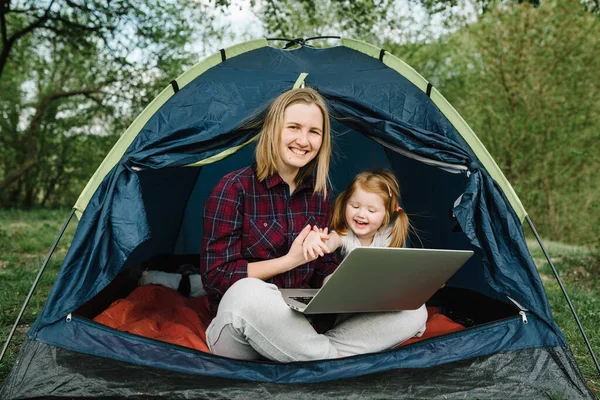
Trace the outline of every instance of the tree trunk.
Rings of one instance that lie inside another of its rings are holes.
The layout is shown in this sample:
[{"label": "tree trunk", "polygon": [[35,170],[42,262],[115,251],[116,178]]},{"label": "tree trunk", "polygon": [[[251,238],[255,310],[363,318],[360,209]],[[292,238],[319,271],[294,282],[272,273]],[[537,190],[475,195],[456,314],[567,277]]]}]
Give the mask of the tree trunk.
[{"label": "tree trunk", "polygon": [[6,208],[12,208],[19,203],[19,200],[21,196],[22,182],[22,180],[18,180],[17,183],[11,186],[10,191],[7,191],[6,202],[5,204],[4,204]]},{"label": "tree trunk", "polygon": [[23,206],[26,210],[30,210],[33,206],[35,201],[36,189],[35,183],[37,182],[36,178],[37,174],[32,169],[26,174],[25,181],[25,194]]},{"label": "tree trunk", "polygon": [[50,179],[49,183],[45,185],[45,188],[43,188],[43,195],[42,199],[40,203],[40,207],[44,208],[49,199],[51,199],[55,192],[62,178],[64,170],[62,164],[57,167],[58,171],[53,179]]},{"label": "tree trunk", "polygon": [[29,159],[24,164],[17,168],[12,170],[7,173],[4,180],[0,182],[0,193],[8,186],[12,183],[24,176],[30,169],[37,165],[38,161],[37,159]]}]

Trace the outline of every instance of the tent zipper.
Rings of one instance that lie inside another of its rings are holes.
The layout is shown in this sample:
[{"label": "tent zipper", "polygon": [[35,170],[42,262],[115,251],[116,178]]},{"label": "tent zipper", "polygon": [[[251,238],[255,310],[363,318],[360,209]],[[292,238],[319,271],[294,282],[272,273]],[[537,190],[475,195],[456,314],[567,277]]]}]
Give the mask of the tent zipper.
[{"label": "tent zipper", "polygon": [[88,318],[76,315],[69,318],[72,315],[69,312],[67,322],[81,323],[110,333],[117,336],[129,339],[133,339],[137,341],[144,342],[149,344],[163,346],[187,352],[197,353],[199,352],[203,354],[215,357],[221,357],[210,353],[206,353],[195,349],[177,345],[167,342],[142,336],[124,331],[120,331],[94,321]]},{"label": "tent zipper", "polygon": [[528,324],[528,322],[526,314],[524,311],[519,311],[520,316],[521,314],[523,324]]},{"label": "tent zipper", "polygon": [[[75,315],[69,313],[66,318],[66,322],[77,322],[94,327],[124,338],[132,339],[154,345],[162,346],[189,353],[195,354],[200,353],[204,356],[222,358],[211,353],[205,353],[199,350],[176,345],[171,343],[138,335],[108,327],[99,323],[84,317]],[[514,316],[505,318],[472,327],[469,327],[457,332],[448,333],[440,336],[429,338],[410,345],[411,346],[417,346],[429,342],[439,340],[448,336],[457,336],[468,335],[475,331],[488,329],[493,325],[508,323],[518,317]],[[393,348],[374,353],[351,356],[351,358],[358,358],[372,355],[373,354],[390,353],[398,350],[400,348]],[[524,311],[519,312],[523,324],[527,324],[528,320]],[[323,361],[323,360],[311,361],[297,361],[296,364],[304,364]],[[252,364],[260,364],[262,361],[247,361]]]},{"label": "tent zipper", "polygon": [[528,324],[527,316],[526,315],[526,311],[530,311],[529,310],[525,308],[519,303],[515,300],[508,296],[506,297],[517,306],[519,310],[519,314],[521,315],[523,324]]},{"label": "tent zipper", "polygon": [[414,160],[419,161],[427,165],[438,167],[448,172],[453,173],[465,173],[469,174],[468,167],[464,165],[454,164],[449,163],[441,161],[433,160],[416,154],[406,150],[394,145],[385,142],[379,138],[372,136],[367,136],[381,145],[388,148],[393,151]]}]

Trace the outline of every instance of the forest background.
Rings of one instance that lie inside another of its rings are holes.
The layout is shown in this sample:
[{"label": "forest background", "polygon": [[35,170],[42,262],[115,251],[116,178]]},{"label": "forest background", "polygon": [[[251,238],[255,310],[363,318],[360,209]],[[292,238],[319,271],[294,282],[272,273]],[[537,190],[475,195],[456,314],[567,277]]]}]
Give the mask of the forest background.
[{"label": "forest background", "polygon": [[[70,208],[106,154],[133,120],[169,82],[203,58],[225,46],[257,37],[308,37],[334,35],[357,38],[383,48],[408,63],[435,86],[460,113],[488,149],[516,191],[542,238],[578,248],[576,261],[568,265],[576,280],[582,278],[581,299],[597,305],[588,312],[593,327],[600,326],[597,291],[594,287],[600,271],[600,79],[600,0],[145,0],[0,0],[0,222],[0,250],[15,257],[0,260],[0,275],[24,262],[28,249],[15,250],[18,236],[28,229],[25,223],[11,223],[18,216],[41,230],[62,222],[52,210]],[[10,293],[6,300],[16,303],[3,310],[3,327],[11,325],[22,300]],[[23,246],[36,253],[47,251],[49,246],[29,238]],[[58,228],[49,235],[33,228],[28,234],[48,236],[51,243]],[[234,16],[247,14],[242,24]],[[582,348],[575,358],[586,357]],[[591,365],[584,375],[593,376]],[[316,41],[315,45],[336,44]],[[51,214],[52,223],[43,222]]]},{"label": "forest background", "polygon": [[[130,0],[1,0],[0,5],[0,208],[70,207],[107,152],[130,123],[169,82],[225,42],[238,42],[259,36],[295,38],[328,35],[339,35],[361,39],[383,48],[401,58],[432,82],[469,123],[511,182],[541,234],[548,239],[597,247],[600,239],[600,155],[600,82],[596,77],[600,67],[600,0],[559,0],[504,1],[484,0],[325,0],[211,0],[152,0],[141,2]],[[230,15],[241,10],[254,15],[254,26],[238,27]]]}]

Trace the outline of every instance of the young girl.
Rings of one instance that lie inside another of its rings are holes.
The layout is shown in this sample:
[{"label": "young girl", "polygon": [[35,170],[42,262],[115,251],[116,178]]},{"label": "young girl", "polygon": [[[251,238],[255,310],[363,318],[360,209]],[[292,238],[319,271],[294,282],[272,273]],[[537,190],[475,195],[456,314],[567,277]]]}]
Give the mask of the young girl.
[{"label": "young girl", "polygon": [[[353,249],[360,246],[373,247],[405,247],[410,225],[407,215],[399,205],[400,195],[399,185],[394,175],[387,170],[376,170],[371,172],[360,172],[334,202],[331,231],[327,232],[328,228],[321,229],[314,227],[303,243],[304,256],[311,259],[317,256],[323,256],[340,248],[343,258]],[[414,336],[423,336],[427,314],[424,304],[419,309],[406,311],[363,314],[340,314],[336,320],[336,327],[326,334],[335,338],[335,330],[341,327],[346,330],[356,327],[357,331],[368,329],[370,342],[363,345],[373,351],[389,348]]]},{"label": "young girl", "polygon": [[304,242],[303,249],[306,258],[333,252],[341,247],[341,253],[344,258],[353,249],[360,246],[375,247],[405,247],[410,225],[407,215],[399,205],[400,195],[399,185],[395,177],[391,172],[382,169],[369,172],[360,172],[349,185],[337,198],[334,204],[330,232],[315,227]]}]

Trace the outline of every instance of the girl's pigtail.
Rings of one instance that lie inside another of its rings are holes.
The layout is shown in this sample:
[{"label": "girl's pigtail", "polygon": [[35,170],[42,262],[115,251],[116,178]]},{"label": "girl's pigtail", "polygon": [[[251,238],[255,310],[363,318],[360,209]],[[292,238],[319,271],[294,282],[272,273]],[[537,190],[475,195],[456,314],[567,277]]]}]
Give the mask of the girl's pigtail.
[{"label": "girl's pigtail", "polygon": [[408,216],[404,210],[398,205],[392,217],[392,224],[391,241],[389,247],[405,247],[407,242],[410,225],[409,221]]}]

